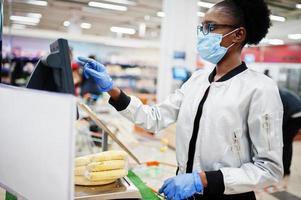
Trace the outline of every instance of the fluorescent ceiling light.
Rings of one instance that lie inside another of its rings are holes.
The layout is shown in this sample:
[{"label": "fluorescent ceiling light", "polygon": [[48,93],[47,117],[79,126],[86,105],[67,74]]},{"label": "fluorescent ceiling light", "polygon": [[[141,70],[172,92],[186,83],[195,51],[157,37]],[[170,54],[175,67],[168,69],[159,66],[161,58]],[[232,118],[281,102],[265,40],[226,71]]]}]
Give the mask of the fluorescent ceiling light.
[{"label": "fluorescent ceiling light", "polygon": [[296,8],[301,9],[301,4],[296,4]]},{"label": "fluorescent ceiling light", "polygon": [[126,6],[122,6],[111,4],[109,4],[97,2],[90,1],[88,4],[89,6],[94,7],[108,9],[122,11],[127,11],[127,7]]},{"label": "fluorescent ceiling light", "polygon": [[214,4],[212,3],[200,1],[199,3],[198,1],[198,6],[206,8],[210,8],[214,6]]},{"label": "fluorescent ceiling light", "polygon": [[29,17],[19,16],[12,15],[11,17],[10,15],[10,20],[14,21],[25,22],[36,24],[38,24],[40,21],[40,19],[36,18]]},{"label": "fluorescent ceiling light", "polygon": [[89,23],[81,23],[80,27],[83,29],[89,29],[93,26]]},{"label": "fluorescent ceiling light", "polygon": [[27,0],[26,3],[40,6],[47,6],[48,4],[48,2],[47,1],[37,0]]},{"label": "fluorescent ceiling light", "polygon": [[128,34],[132,35],[136,33],[136,30],[131,28],[119,27],[112,27],[110,28],[111,32],[113,32],[127,34]]},{"label": "fluorescent ceiling light", "polygon": [[135,6],[137,3],[133,1],[125,0],[101,0],[103,1],[115,3],[119,4],[123,4]]},{"label": "fluorescent ceiling light", "polygon": [[38,13],[27,13],[27,17],[34,18],[38,18],[39,20],[42,16],[42,14]]},{"label": "fluorescent ceiling light", "polygon": [[157,16],[160,17],[165,17],[165,13],[161,11],[159,11],[158,13],[157,11]]},{"label": "fluorescent ceiling light", "polygon": [[296,40],[300,40],[301,38],[301,34],[289,34],[288,37],[289,39]]},{"label": "fluorescent ceiling light", "polygon": [[63,24],[66,28],[67,27],[70,25],[70,22],[68,21],[64,21]]},{"label": "fluorescent ceiling light", "polygon": [[270,14],[270,19],[275,21],[284,22],[286,21],[286,18],[281,16],[271,15]]},{"label": "fluorescent ceiling light", "polygon": [[197,15],[200,17],[204,17],[205,15],[205,13],[203,12],[197,12]]},{"label": "fluorescent ceiling light", "polygon": [[14,24],[29,25],[32,26],[37,26],[38,24],[39,23],[35,23],[23,21],[13,21]]},{"label": "fluorescent ceiling light", "polygon": [[279,39],[269,39],[268,42],[270,45],[283,45],[284,43],[284,41]]}]

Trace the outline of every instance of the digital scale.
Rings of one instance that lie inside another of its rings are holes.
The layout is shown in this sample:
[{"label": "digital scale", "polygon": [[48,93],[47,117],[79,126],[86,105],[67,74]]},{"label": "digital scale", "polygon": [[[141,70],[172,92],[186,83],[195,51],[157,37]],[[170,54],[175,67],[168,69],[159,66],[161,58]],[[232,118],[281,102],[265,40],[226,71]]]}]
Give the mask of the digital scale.
[{"label": "digital scale", "polygon": [[121,179],[119,179],[115,182],[110,184],[99,186],[75,186],[75,200],[97,200],[118,199],[141,199],[141,196],[138,190],[134,185],[128,178],[129,177],[125,177]]},{"label": "digital scale", "polygon": [[[102,200],[109,199],[142,199],[139,191],[134,184],[130,181],[128,177],[124,177],[110,184],[99,186],[75,186],[75,199],[95,200],[104,199]],[[81,109],[86,112],[93,121],[103,130],[125,151],[138,163],[136,164],[141,164],[137,157],[127,148],[125,144],[116,137],[111,131],[97,116],[87,105],[83,104],[78,104]]]}]

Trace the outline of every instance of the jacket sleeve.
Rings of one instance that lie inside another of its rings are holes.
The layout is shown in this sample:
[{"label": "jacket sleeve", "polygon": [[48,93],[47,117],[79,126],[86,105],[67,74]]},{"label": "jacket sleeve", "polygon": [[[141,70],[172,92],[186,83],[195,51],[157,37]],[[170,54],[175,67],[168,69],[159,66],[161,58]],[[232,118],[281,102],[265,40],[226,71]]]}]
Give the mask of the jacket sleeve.
[{"label": "jacket sleeve", "polygon": [[277,86],[273,83],[269,82],[264,86],[256,90],[253,94],[250,104],[247,122],[249,131],[250,143],[252,162],[246,163],[239,168],[221,168],[222,171],[225,189],[224,194],[234,194],[252,191],[257,188],[261,188],[278,182],[283,177],[282,150],[283,145],[282,136],[282,126],[283,108]]},{"label": "jacket sleeve", "polygon": [[154,105],[144,105],[141,100],[134,96],[127,96],[122,92],[121,96],[117,101],[109,100],[109,103],[122,115],[131,121],[135,124],[140,126],[146,130],[152,132],[156,133],[161,130],[167,127],[173,123],[176,122],[181,104],[183,99],[184,93],[184,88],[186,88],[188,84],[189,80],[179,89],[178,89],[165,100],[161,103]]}]

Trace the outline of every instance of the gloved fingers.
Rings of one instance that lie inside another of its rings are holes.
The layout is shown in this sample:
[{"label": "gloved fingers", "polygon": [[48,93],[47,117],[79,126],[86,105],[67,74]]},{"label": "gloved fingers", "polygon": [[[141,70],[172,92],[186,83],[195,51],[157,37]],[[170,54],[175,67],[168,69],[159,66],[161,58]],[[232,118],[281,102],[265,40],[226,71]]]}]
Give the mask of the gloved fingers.
[{"label": "gloved fingers", "polygon": [[165,189],[167,185],[164,181],[164,183],[159,190],[159,193],[163,193],[164,189]]},{"label": "gloved fingers", "polygon": [[92,63],[96,61],[93,59],[88,58],[79,56],[78,58],[77,56],[78,61],[85,63],[90,63],[91,62]]},{"label": "gloved fingers", "polygon": [[177,191],[175,185],[172,183],[169,184],[164,188],[163,193],[167,196],[171,198],[175,197],[174,196]]},{"label": "gloved fingers", "polygon": [[182,198],[180,193],[179,192],[175,192],[177,193],[174,195],[174,200],[181,200],[185,198]]},{"label": "gloved fingers", "polygon": [[96,62],[96,66],[95,67],[97,71],[102,72],[102,71],[106,71],[106,67],[101,63],[94,61]]},{"label": "gloved fingers", "polygon": [[78,57],[78,63],[83,66],[86,64],[89,64],[86,66],[89,66],[89,68],[93,69],[99,72],[102,72],[106,70],[104,65],[100,63],[93,59],[82,57]]},{"label": "gloved fingers", "polygon": [[172,180],[170,177],[169,179],[165,180],[164,183],[159,190],[159,193],[163,193],[164,189]]},{"label": "gloved fingers", "polygon": [[98,72],[105,72],[106,70],[105,66],[102,64],[95,61],[93,62],[89,62],[88,65],[89,63],[88,67],[91,69],[93,69],[97,71]]},{"label": "gloved fingers", "polygon": [[82,61],[78,60],[77,59],[77,63],[81,65],[79,66],[84,66],[86,63]]},{"label": "gloved fingers", "polygon": [[102,72],[98,72],[95,70],[88,67],[85,67],[84,70],[84,72],[91,76],[95,78],[102,79],[103,75]]},{"label": "gloved fingers", "polygon": [[163,194],[164,189],[166,186],[164,183],[163,187],[162,185],[158,192],[161,194],[162,192]]},{"label": "gloved fingers", "polygon": [[88,67],[90,68],[98,71],[97,68],[97,62],[95,60],[88,58],[83,57],[79,57],[78,56],[77,61],[81,66]]},{"label": "gloved fingers", "polygon": [[89,71],[88,73],[87,71],[88,68],[87,67],[83,67],[83,73],[86,79],[89,79],[90,77]]},{"label": "gloved fingers", "polygon": [[166,187],[168,188],[165,188],[163,193],[164,193],[166,197],[167,195],[168,199],[174,199],[175,192],[174,188],[170,187]]},{"label": "gloved fingers", "polygon": [[88,79],[91,77],[89,75],[84,69],[83,73],[85,78]]}]

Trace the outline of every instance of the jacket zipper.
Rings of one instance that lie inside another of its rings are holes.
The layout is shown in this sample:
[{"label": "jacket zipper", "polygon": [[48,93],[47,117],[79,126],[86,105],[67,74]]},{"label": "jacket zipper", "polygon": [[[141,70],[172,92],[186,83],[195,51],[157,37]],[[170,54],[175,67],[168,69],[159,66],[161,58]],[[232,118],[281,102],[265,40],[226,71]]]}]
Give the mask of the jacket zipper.
[{"label": "jacket zipper", "polygon": [[267,114],[265,114],[264,119],[264,128],[267,135],[267,141],[269,150],[271,150],[270,135],[270,122],[269,115]]},{"label": "jacket zipper", "polygon": [[240,165],[242,165],[242,163],[240,151],[240,145],[239,138],[237,136],[236,131],[234,131],[234,138],[233,139],[235,148],[240,162]]}]

